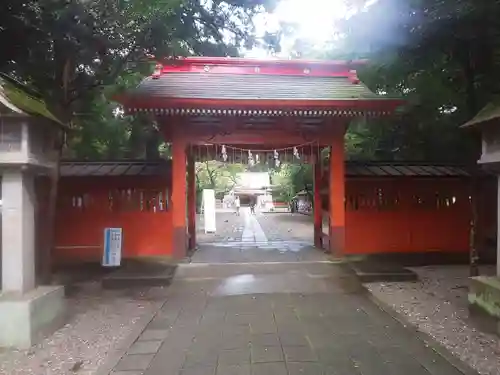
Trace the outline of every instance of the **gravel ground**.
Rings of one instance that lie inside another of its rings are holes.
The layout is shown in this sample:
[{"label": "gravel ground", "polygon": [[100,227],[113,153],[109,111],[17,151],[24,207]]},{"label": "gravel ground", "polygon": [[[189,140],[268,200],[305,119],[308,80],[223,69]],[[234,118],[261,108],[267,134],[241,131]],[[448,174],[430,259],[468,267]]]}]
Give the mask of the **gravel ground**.
[{"label": "gravel ground", "polygon": [[0,351],[0,375],[65,375],[74,373],[80,375],[93,375],[106,358],[109,352],[131,331],[133,327],[142,316],[157,309],[163,302],[164,291],[160,288],[143,289],[132,291],[105,291],[100,288],[100,284],[95,282],[81,284],[77,292],[68,298],[69,321],[65,326],[39,344],[26,351],[10,350]]},{"label": "gravel ground", "polygon": [[[468,266],[429,266],[425,267],[411,268],[419,275],[420,281],[416,282],[372,283],[365,284],[375,296],[394,308],[398,312],[404,314],[410,322],[416,326],[419,330],[428,334],[448,349],[448,350],[482,374],[495,375],[500,375],[500,338],[496,335],[483,332],[478,327],[476,318],[469,316],[467,301],[468,283]],[[484,267],[481,271],[482,275],[494,274],[494,267]]]}]

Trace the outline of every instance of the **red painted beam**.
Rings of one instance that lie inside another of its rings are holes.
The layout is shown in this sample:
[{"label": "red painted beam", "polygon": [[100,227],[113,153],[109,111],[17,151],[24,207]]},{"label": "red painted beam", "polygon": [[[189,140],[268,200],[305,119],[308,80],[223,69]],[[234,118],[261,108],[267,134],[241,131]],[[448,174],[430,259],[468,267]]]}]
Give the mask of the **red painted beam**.
[{"label": "red painted beam", "polygon": [[[283,145],[284,147],[305,144],[321,140],[317,138],[311,138],[298,135],[289,135],[281,133],[280,134],[263,132],[261,134],[257,133],[251,134],[239,134],[217,135],[196,135],[194,134],[190,135],[190,142],[194,143],[207,145],[212,144],[229,144],[252,145]],[[269,150],[269,147],[264,148]]]},{"label": "red painted beam", "polygon": [[206,99],[186,98],[152,97],[135,94],[128,94],[115,97],[114,99],[128,108],[155,109],[247,109],[260,109],[265,110],[269,109],[286,110],[349,110],[365,111],[388,112],[392,112],[405,103],[404,100],[396,99],[372,99],[332,100],[264,100],[259,99],[251,100],[229,99]]},{"label": "red painted beam", "polygon": [[171,201],[172,223],[172,253],[176,259],[181,259],[186,256],[187,244],[186,217],[186,191],[187,187],[186,178],[186,138],[184,134],[176,133],[172,145],[172,188]]},{"label": "red painted beam", "polygon": [[353,73],[346,68],[338,67],[333,68],[324,66],[315,67],[313,68],[298,66],[240,66],[218,65],[175,65],[174,66],[166,65],[157,68],[158,70],[153,74],[152,78],[158,78],[163,75],[167,75],[173,73],[189,73],[198,74],[202,73],[219,74],[250,75],[286,75],[303,76],[326,77],[350,77]]},{"label": "red painted beam", "polygon": [[329,251],[336,256],[340,256],[344,255],[345,247],[345,206],[344,202],[345,198],[345,169],[344,142],[343,137],[337,136],[332,139],[330,155],[329,182]]},{"label": "red painted beam", "polygon": [[314,179],[313,184],[313,203],[314,225],[314,244],[316,248],[323,248],[323,213],[322,208],[321,185],[322,180],[321,169],[321,161],[320,156],[318,152],[314,153],[313,174]]},{"label": "red painted beam", "polygon": [[316,60],[312,59],[308,60],[298,59],[293,60],[287,59],[266,59],[244,58],[220,57],[194,56],[189,57],[181,57],[174,59],[163,59],[161,62],[165,64],[211,64],[234,65],[253,65],[257,64],[268,65],[309,65],[311,64],[323,66],[365,66],[369,61],[365,59],[351,60]]},{"label": "red painted beam", "polygon": [[189,250],[194,250],[196,247],[196,201],[195,164],[195,160],[193,154],[189,151],[187,162],[187,190],[188,212],[188,227],[189,239],[188,246]]}]

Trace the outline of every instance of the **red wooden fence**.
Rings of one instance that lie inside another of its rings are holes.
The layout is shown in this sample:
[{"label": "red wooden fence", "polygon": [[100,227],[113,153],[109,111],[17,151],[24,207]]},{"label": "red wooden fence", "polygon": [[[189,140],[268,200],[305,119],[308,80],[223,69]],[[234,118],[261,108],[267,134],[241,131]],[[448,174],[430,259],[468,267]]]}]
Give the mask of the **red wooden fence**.
[{"label": "red wooden fence", "polygon": [[[467,252],[469,248],[469,236],[472,213],[470,201],[471,191],[471,181],[469,176],[453,177],[380,177],[374,176],[366,177],[349,175],[346,179],[346,196],[345,200],[346,216],[346,254],[368,254],[393,252],[408,253],[435,251],[450,252]],[[104,227],[121,227],[124,234],[123,257],[150,256],[171,256],[171,233],[172,219],[169,210],[169,187],[170,173],[159,169],[154,175],[115,175],[107,174],[99,176],[66,176],[61,179],[56,219],[56,245],[54,261],[60,263],[91,261],[101,261]],[[479,219],[477,228],[480,243],[496,236],[496,219],[497,197],[496,180],[481,179],[478,207]],[[104,164],[95,168],[116,168],[116,166]],[[85,166],[79,165],[80,171],[84,171]],[[130,168],[141,167],[132,163]]]},{"label": "red wooden fence", "polygon": [[151,176],[141,176],[135,177],[121,176],[115,177],[108,176],[104,177],[64,177],[60,183],[57,215],[56,246],[54,258],[56,262],[62,263],[86,261],[100,261],[102,254],[104,227],[123,227],[123,257],[170,255],[171,216],[168,211],[169,199],[168,185],[165,177]]},{"label": "red wooden fence", "polygon": [[441,178],[393,178],[389,179],[365,178],[353,178],[347,180],[346,191],[346,252],[350,254],[362,254],[396,252],[422,252],[431,251],[464,252],[469,250],[469,232],[471,215],[470,194],[470,187],[465,179]]}]

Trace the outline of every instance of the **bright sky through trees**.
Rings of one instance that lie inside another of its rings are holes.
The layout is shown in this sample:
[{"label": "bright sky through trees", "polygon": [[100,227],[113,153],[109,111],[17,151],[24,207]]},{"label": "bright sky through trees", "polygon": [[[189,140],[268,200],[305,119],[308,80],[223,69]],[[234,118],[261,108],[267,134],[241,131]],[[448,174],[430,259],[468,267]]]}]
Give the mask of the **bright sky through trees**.
[{"label": "bright sky through trees", "polygon": [[[281,0],[271,14],[263,14],[256,16],[254,21],[258,32],[262,37],[265,32],[276,32],[283,23],[295,25],[295,34],[283,37],[281,45],[283,50],[279,57],[287,57],[290,50],[295,40],[298,39],[305,40],[315,45],[319,48],[333,38],[336,30],[336,22],[341,19],[349,17],[354,11],[348,7],[345,0]],[[269,57],[269,52],[260,48],[255,48],[244,55],[248,57],[261,58]],[[364,7],[367,8],[379,0],[367,0]]]}]

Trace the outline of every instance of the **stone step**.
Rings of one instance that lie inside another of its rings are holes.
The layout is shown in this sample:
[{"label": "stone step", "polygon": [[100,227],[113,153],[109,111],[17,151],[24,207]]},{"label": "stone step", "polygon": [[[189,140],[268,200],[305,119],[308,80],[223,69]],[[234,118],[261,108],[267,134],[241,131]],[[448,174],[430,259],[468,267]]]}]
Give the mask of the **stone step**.
[{"label": "stone step", "polygon": [[162,261],[148,260],[131,260],[125,262],[123,266],[119,267],[116,271],[112,272],[101,280],[101,284],[104,289],[125,289],[135,287],[139,287],[166,286],[170,285],[177,269],[177,265]]},{"label": "stone step", "polygon": [[349,262],[351,268],[362,283],[387,281],[385,282],[411,281],[415,281],[419,279],[416,273],[395,263],[382,263],[378,262],[361,260],[361,261]]}]

